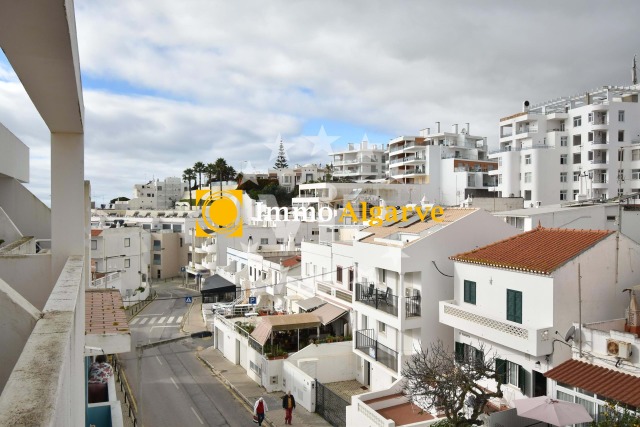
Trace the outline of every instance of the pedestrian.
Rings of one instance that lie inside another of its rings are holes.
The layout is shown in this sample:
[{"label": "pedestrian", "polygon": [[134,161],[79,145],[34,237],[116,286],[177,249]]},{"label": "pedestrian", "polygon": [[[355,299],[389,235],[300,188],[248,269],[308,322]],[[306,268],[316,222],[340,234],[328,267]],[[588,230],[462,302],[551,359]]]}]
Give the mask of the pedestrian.
[{"label": "pedestrian", "polygon": [[289,392],[283,397],[282,406],[285,411],[285,424],[292,425],[292,412],[296,405],[294,396],[291,393],[291,391],[287,391]]},{"label": "pedestrian", "polygon": [[107,359],[105,355],[98,355],[93,363],[90,365],[88,379],[88,402],[91,403],[105,402],[109,400],[108,391],[108,385],[107,385],[109,378],[113,376],[113,369],[109,363],[107,363]]},{"label": "pedestrian", "polygon": [[264,419],[265,418],[265,414],[268,410],[267,404],[266,403],[263,398],[264,397],[261,397],[255,402],[254,407],[254,413],[257,417],[259,427],[260,426],[261,426]]}]

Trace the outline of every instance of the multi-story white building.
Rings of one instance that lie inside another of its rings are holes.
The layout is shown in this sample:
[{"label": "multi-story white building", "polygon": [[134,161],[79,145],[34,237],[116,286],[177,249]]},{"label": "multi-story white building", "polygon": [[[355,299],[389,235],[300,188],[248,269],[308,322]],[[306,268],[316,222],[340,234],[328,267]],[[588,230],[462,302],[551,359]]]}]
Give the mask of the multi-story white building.
[{"label": "multi-story white building", "polygon": [[138,184],[134,185],[134,198],[128,201],[125,205],[130,209],[171,209],[182,199],[184,194],[188,192],[188,183],[177,177],[168,177],[163,180],[157,179],[144,184]]},{"label": "multi-story white building", "polygon": [[399,136],[388,143],[388,158],[389,177],[397,182],[416,184],[429,184],[435,197],[431,202],[448,206],[458,205],[470,196],[488,196],[491,183],[489,173],[497,168],[497,163],[488,159],[486,137],[469,135],[469,124],[459,132],[458,124],[453,124],[451,132],[440,132],[440,123],[433,134],[430,128],[422,130],[420,136]]},{"label": "multi-story white building", "polygon": [[[541,227],[504,240],[454,256],[454,299],[440,301],[440,322],[454,328],[455,349],[458,357],[473,357],[478,350],[497,355],[496,369],[504,375],[503,394],[508,404],[512,407],[516,399],[547,394],[547,381],[543,373],[572,357],[569,349],[556,340],[562,340],[574,322],[591,322],[618,315],[628,301],[622,290],[637,284],[637,267],[640,263],[640,245],[623,235],[617,236],[614,231],[596,230],[546,229]],[[495,383],[487,381],[484,386],[495,389]]]},{"label": "multi-story white building", "polygon": [[333,170],[332,175],[335,178],[343,178],[352,180],[356,182],[361,182],[381,179],[385,177],[385,149],[384,144],[369,144],[368,140],[364,140],[358,144],[349,143],[346,149],[341,150],[337,150],[329,154],[332,159]]},{"label": "multi-story white building", "polygon": [[638,101],[639,85],[627,87],[607,86],[575,96],[561,98],[531,106],[525,101],[521,112],[500,119],[499,149],[489,154],[491,159],[498,161],[499,168],[491,174],[496,176],[496,185],[492,190],[498,192],[498,196],[522,196],[525,200],[525,206],[555,204],[582,198],[593,199],[607,199],[615,197],[620,193],[640,192],[640,105]]}]

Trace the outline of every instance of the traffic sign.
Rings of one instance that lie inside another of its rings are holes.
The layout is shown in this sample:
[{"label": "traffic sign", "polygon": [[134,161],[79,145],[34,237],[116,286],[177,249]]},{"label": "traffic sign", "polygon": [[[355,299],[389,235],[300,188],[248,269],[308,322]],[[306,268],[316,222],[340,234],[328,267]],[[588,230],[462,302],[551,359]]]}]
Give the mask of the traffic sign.
[{"label": "traffic sign", "polygon": [[257,304],[257,298],[255,297],[249,297],[249,304],[255,304],[253,305]]},{"label": "traffic sign", "polygon": [[192,298],[191,296],[187,296],[186,298],[185,296],[185,303],[192,303]]}]

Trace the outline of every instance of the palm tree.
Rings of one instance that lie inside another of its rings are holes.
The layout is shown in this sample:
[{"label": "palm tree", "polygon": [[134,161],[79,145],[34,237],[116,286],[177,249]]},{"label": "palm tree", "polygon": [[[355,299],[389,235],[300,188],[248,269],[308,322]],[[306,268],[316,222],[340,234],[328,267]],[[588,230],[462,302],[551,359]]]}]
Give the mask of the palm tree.
[{"label": "palm tree", "polygon": [[226,173],[228,166],[227,162],[222,158],[218,158],[215,162],[215,164],[214,164],[218,178],[220,182],[220,191],[222,191],[222,183],[223,179],[226,175]]},{"label": "palm tree", "polygon": [[189,202],[189,210],[191,210],[192,203],[191,184],[191,180],[195,180],[196,176],[193,169],[189,168],[188,168],[183,171],[182,179],[187,181],[188,182]]},{"label": "palm tree", "polygon": [[202,173],[205,172],[206,168],[204,163],[199,161],[195,163],[193,167],[193,171],[198,174],[199,180],[198,179],[199,185],[199,189],[202,189]]},{"label": "palm tree", "polygon": [[216,174],[216,168],[215,164],[211,163],[208,163],[205,167],[205,171],[204,171],[208,179],[209,189],[211,192],[212,188],[212,183]]},{"label": "palm tree", "polygon": [[237,173],[235,169],[230,165],[226,167],[225,170],[224,177],[225,175],[225,181],[229,181],[234,180],[237,175]]}]

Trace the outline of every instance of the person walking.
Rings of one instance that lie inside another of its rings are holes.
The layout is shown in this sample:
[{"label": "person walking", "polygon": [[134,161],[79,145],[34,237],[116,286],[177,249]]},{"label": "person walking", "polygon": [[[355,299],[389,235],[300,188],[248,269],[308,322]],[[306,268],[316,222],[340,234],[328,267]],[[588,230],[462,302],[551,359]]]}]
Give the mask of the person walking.
[{"label": "person walking", "polygon": [[258,421],[258,425],[262,427],[262,422],[264,421],[265,415],[265,414],[268,410],[267,404],[266,403],[263,398],[264,397],[261,397],[255,402],[254,407],[254,415],[256,415]]},{"label": "person walking", "polygon": [[285,411],[285,424],[292,425],[292,412],[295,407],[295,399],[290,390],[288,392],[283,398],[282,406]]}]

